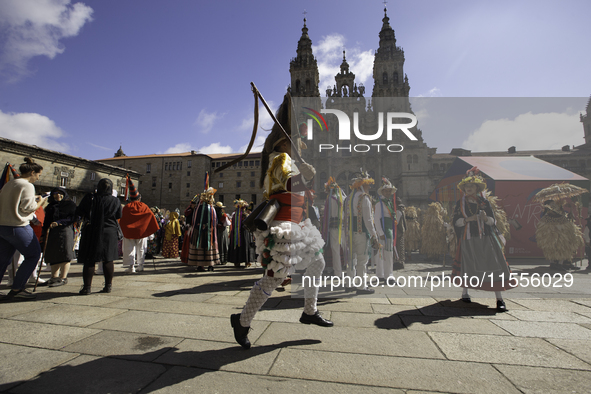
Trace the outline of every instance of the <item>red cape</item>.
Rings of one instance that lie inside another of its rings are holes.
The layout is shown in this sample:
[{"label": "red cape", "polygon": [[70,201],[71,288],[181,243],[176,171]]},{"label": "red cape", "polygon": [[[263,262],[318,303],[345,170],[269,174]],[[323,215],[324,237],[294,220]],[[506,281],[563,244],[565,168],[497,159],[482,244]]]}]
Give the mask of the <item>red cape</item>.
[{"label": "red cape", "polygon": [[146,204],[139,201],[132,201],[123,207],[122,212],[122,216],[119,223],[124,237],[128,239],[141,239],[155,233],[159,228],[157,220],[151,210]]}]

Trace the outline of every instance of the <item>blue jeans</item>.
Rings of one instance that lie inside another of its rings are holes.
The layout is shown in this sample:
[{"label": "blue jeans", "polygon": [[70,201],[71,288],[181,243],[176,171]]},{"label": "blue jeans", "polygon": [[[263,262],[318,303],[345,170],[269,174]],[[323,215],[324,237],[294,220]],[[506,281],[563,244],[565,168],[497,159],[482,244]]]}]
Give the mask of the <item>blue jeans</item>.
[{"label": "blue jeans", "polygon": [[38,240],[31,226],[27,225],[22,227],[0,226],[0,280],[2,279],[8,266],[11,262],[14,254],[17,249],[25,259],[17,271],[14,280],[12,289],[17,290],[21,290],[25,288],[27,281],[36,268],[41,254],[41,248]]}]

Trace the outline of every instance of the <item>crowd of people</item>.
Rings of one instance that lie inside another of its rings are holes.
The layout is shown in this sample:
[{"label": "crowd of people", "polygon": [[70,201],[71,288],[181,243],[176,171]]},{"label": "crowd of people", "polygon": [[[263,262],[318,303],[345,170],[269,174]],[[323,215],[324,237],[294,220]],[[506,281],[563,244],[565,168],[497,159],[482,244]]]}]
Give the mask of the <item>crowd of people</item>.
[{"label": "crowd of people", "polygon": [[[129,201],[122,205],[109,179],[100,179],[95,192],[86,195],[77,207],[64,188],[55,188],[46,196],[36,195],[34,185],[44,169],[27,157],[19,169],[21,175],[3,185],[0,194],[0,279],[19,253],[23,262],[11,276],[11,290],[2,300],[32,300],[36,296],[25,289],[27,281],[38,276],[36,269],[41,256],[51,269],[51,277],[46,284],[55,287],[67,284],[71,260],[83,264],[83,284],[79,295],[90,295],[97,262],[105,282],[100,293],[109,293],[113,290],[114,261],[121,257],[128,274],[143,272],[146,259],[160,254],[167,259],[177,259],[200,272],[213,271],[215,266],[230,263],[236,267],[247,268],[254,263],[263,268],[263,276],[254,285],[242,312],[231,316],[235,339],[244,348],[250,348],[248,336],[251,321],[276,288],[287,285],[296,269],[306,276],[319,279],[323,275],[365,277],[370,264],[375,267],[375,275],[383,282],[395,283],[394,271],[403,269],[412,252],[418,251],[435,260],[452,255],[452,277],[463,277],[461,301],[471,302],[469,288],[494,292],[499,313],[507,310],[501,293],[514,287],[507,279],[511,271],[504,254],[505,241],[510,235],[506,216],[493,195],[486,190],[486,183],[477,168],[472,168],[457,186],[462,193],[454,207],[445,208],[438,202],[430,204],[425,213],[416,207],[407,207],[396,194],[397,188],[384,176],[375,196],[369,192],[375,182],[363,169],[349,182],[347,193],[331,176],[325,184],[322,204],[310,188],[316,169],[300,159],[305,123],[292,133],[289,120],[290,99],[287,94],[277,114],[278,120],[266,140],[262,154],[261,188],[265,191],[265,203],[252,214],[254,205],[240,199],[234,201],[234,213],[226,214],[224,203],[215,201],[216,190],[209,186],[191,200],[183,213],[146,206],[131,179],[127,178]],[[555,266],[561,261],[567,261],[560,267],[568,267],[576,250],[585,245],[589,254],[589,223],[582,232],[562,209],[562,202],[554,200],[544,204],[545,210],[536,235],[546,256]],[[329,327],[334,323],[322,317],[317,308],[318,287],[304,284],[304,306],[299,322]],[[361,285],[345,285],[342,290],[362,295],[372,294],[376,291],[363,281]],[[465,278],[483,274],[491,280],[474,285]],[[245,224],[255,217],[263,223]]]}]

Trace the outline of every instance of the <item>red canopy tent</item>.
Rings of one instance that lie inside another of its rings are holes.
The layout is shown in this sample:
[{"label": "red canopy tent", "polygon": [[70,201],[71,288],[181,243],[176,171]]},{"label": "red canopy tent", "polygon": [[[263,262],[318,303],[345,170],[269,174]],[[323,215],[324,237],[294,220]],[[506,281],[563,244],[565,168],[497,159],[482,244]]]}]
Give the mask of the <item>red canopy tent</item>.
[{"label": "red canopy tent", "polygon": [[[511,224],[511,237],[507,242],[505,254],[509,257],[543,257],[543,253],[537,246],[535,239],[535,230],[543,209],[542,205],[531,201],[538,191],[553,184],[566,182],[589,190],[590,180],[563,168],[531,156],[527,157],[520,156],[514,157],[488,157],[469,156],[457,158],[450,167],[431,195],[430,200],[441,202],[451,215],[456,201],[461,197],[461,191],[456,187],[468,170],[476,165],[486,180],[488,190],[500,199],[500,203],[507,214]],[[584,225],[584,220],[587,216],[588,194],[584,194],[582,198],[582,209],[579,213],[573,205],[571,209],[578,225]]]}]

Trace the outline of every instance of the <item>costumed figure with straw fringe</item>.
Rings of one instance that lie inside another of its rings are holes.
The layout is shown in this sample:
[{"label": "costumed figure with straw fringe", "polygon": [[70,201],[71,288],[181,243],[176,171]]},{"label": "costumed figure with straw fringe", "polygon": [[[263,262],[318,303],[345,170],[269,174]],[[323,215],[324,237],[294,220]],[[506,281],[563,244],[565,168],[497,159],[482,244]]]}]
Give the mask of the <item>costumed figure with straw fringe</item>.
[{"label": "costumed figure with straw fringe", "polygon": [[567,199],[587,192],[588,191],[574,185],[566,184],[555,184],[538,192],[532,201],[544,201],[543,205],[544,209],[542,216],[536,228],[536,241],[538,245],[542,250],[546,259],[552,261],[551,268],[563,270],[576,269],[580,269],[572,264],[572,260],[579,249],[585,246],[582,230],[574,221],[573,215],[566,212],[563,208],[566,204]]},{"label": "costumed figure with straw fringe", "polygon": [[195,196],[194,200],[197,205],[194,211],[190,233],[191,240],[189,248],[188,265],[193,266],[197,266],[197,271],[201,272],[206,271],[204,267],[208,267],[208,271],[213,271],[213,266],[219,262],[219,256],[217,244],[217,218],[214,206],[214,195],[217,190],[209,186],[203,193]]},{"label": "costumed figure with straw fringe", "polygon": [[339,186],[334,178],[331,176],[325,185],[325,189],[327,196],[324,207],[323,227],[323,239],[328,240],[323,250],[330,248],[332,265],[333,271],[333,275],[341,277],[343,272],[341,258],[341,248],[343,244],[345,236],[343,229],[344,213],[344,201],[346,197],[345,193]]},{"label": "costumed figure with straw fringe", "polygon": [[251,264],[250,241],[250,235],[247,230],[242,225],[247,216],[246,210],[249,208],[249,204],[245,200],[239,199],[234,201],[235,211],[231,221],[230,240],[228,255],[228,262],[233,263],[235,267],[240,267],[243,262],[245,267],[249,267]]},{"label": "costumed figure with straw fringe", "polygon": [[[376,182],[367,173],[360,169],[360,175],[352,179],[352,192],[347,198],[345,202],[345,227],[347,230],[347,247],[346,254],[348,266],[348,272],[351,277],[358,276],[362,278],[367,274],[367,265],[372,249],[380,249],[381,247],[375,227],[372,202],[369,194],[370,186]],[[362,286],[356,290],[357,294],[373,294],[375,290],[367,287],[365,279]],[[351,291],[354,289],[347,289]]]},{"label": "costumed figure with straw fringe", "polygon": [[439,260],[447,251],[445,222],[443,217],[445,212],[443,207],[439,202],[435,202],[428,205],[427,211],[423,218],[423,222],[421,226],[421,243],[420,252],[427,255],[428,260],[435,261]]},{"label": "costumed figure with straw fringe", "polygon": [[[465,302],[471,302],[467,288],[474,288],[487,291],[495,291],[497,311],[502,312],[507,311],[501,292],[512,288],[518,285],[507,279],[510,275],[510,269],[503,253],[503,241],[496,226],[497,221],[490,203],[486,196],[486,181],[479,175],[480,171],[474,166],[467,174],[457,187],[463,192],[454,209],[453,222],[458,240],[458,244],[452,268],[452,277],[459,276],[463,278],[462,283],[463,290],[461,299]],[[474,276],[479,279],[475,286]],[[483,282],[480,278],[485,278]]]},{"label": "costumed figure with straw fringe", "polygon": [[[253,83],[255,95],[255,111],[259,109],[256,100],[260,97],[275,122],[271,132],[266,139],[262,155],[260,186],[265,189],[265,198],[279,203],[279,207],[274,217],[267,225],[267,230],[257,229],[254,233],[258,260],[265,270],[264,276],[254,284],[249,297],[241,313],[232,315],[231,321],[236,341],[244,348],[249,349],[251,344],[247,336],[252,321],[255,315],[279,285],[297,268],[306,271],[303,275],[319,281],[325,266],[322,250],[324,242],[318,229],[307,219],[303,220],[304,196],[315,174],[315,168],[301,160],[300,150],[305,147],[297,130],[292,135],[291,112],[291,96],[287,93],[275,117]],[[332,322],[323,318],[317,309],[318,288],[304,281],[304,309],[300,318],[300,323],[331,327]],[[256,120],[259,114],[255,112]]]},{"label": "costumed figure with straw fringe", "polygon": [[405,250],[408,254],[408,259],[411,260],[411,256],[412,251],[419,250],[421,243],[421,229],[418,214],[419,216],[420,211],[421,210],[413,206],[409,206],[404,212],[407,226],[404,239],[405,241]]},{"label": "costumed figure with straw fringe", "polygon": [[402,211],[397,210],[396,197],[396,189],[387,178],[382,177],[382,185],[378,190],[378,200],[375,206],[375,214],[376,231],[379,238],[384,247],[380,249],[377,256],[376,269],[376,274],[380,280],[384,280],[393,276],[393,266],[395,256],[398,260],[398,251],[396,245],[399,240],[397,236],[397,224],[402,215]]}]

